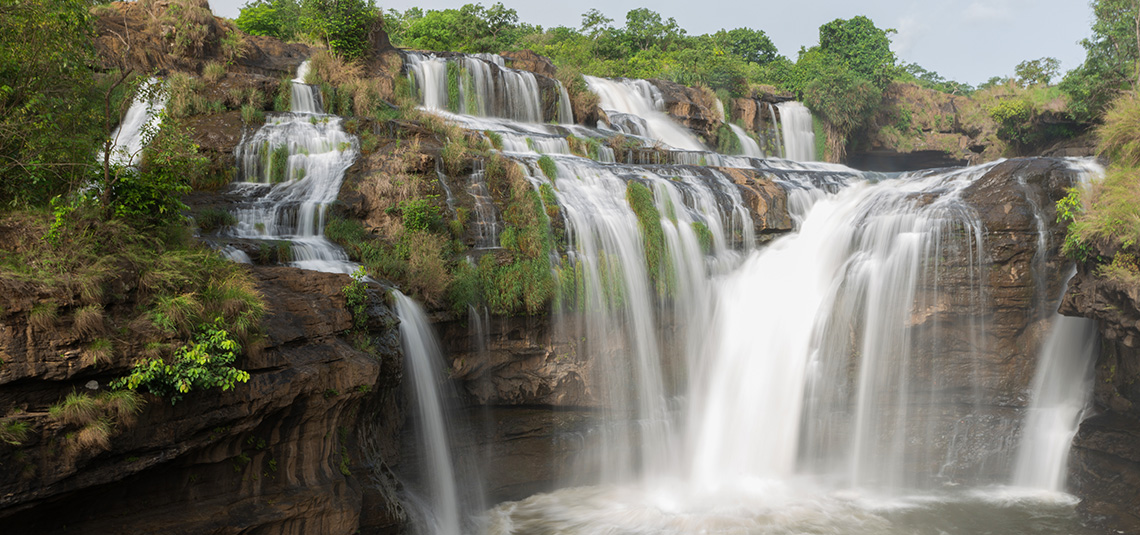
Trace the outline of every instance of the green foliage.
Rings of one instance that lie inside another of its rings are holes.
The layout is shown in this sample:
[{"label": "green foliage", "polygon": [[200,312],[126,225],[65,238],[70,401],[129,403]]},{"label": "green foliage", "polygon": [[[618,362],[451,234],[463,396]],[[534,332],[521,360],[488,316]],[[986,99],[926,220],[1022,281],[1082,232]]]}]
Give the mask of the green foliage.
[{"label": "green foliage", "polygon": [[84,0],[21,0],[3,2],[0,14],[0,101],[0,206],[27,205],[46,205],[51,198],[78,189],[88,177],[104,133],[102,88],[91,67],[95,64],[92,21],[88,13],[89,3]]},{"label": "green foliage", "polygon": [[1070,98],[1070,112],[1079,121],[1094,121],[1123,90],[1136,90],[1140,53],[1138,46],[1136,28],[1140,19],[1140,5],[1134,0],[1093,0],[1091,3],[1095,18],[1092,28],[1092,36],[1080,42],[1086,50],[1086,59],[1082,65],[1068,73],[1059,85]]},{"label": "green foliage", "polygon": [[1024,99],[1008,99],[1000,102],[990,109],[989,113],[992,119],[998,123],[997,136],[1008,143],[1021,144],[1028,143],[1033,132],[1032,125],[1030,121],[1033,116],[1033,106]]},{"label": "green foliage", "polygon": [[478,303],[482,290],[480,283],[479,270],[472,264],[465,262],[460,262],[453,272],[453,280],[448,289],[448,299],[454,312],[461,315],[468,313],[468,307]]},{"label": "green foliage", "polygon": [[412,232],[421,231],[437,230],[443,225],[442,216],[439,209],[434,203],[436,196],[431,195],[402,201],[399,203],[403,224],[405,229]]},{"label": "green foliage", "polygon": [[647,271],[652,284],[659,296],[664,297],[672,292],[674,284],[674,276],[671,270],[671,266],[666,256],[664,233],[661,224],[661,215],[654,201],[653,193],[643,184],[630,181],[627,186],[626,199],[637,218],[643,244],[643,250],[646,262]]},{"label": "green foliage", "polygon": [[212,233],[217,230],[232,226],[237,223],[236,217],[231,213],[225,210],[212,208],[202,210],[195,216],[195,220],[200,231],[204,234]]},{"label": "green foliage", "polygon": [[364,267],[358,267],[351,275],[351,281],[341,290],[346,300],[346,305],[352,315],[353,321],[353,329],[359,332],[363,332],[366,329],[368,320],[367,309],[368,300],[367,287],[365,280],[367,275]]},{"label": "green foliage", "polygon": [[1062,246],[1062,253],[1070,258],[1082,262],[1088,259],[1091,254],[1091,246],[1080,238],[1080,226],[1077,221],[1083,210],[1082,198],[1080,189],[1073,188],[1069,190],[1066,196],[1058,200],[1056,204],[1057,222],[1068,225],[1065,240]]},{"label": "green foliage", "polygon": [[1023,61],[1016,66],[1015,73],[1017,83],[1023,87],[1027,87],[1035,85],[1048,85],[1052,78],[1058,75],[1060,66],[1059,60],[1051,57],[1039,58],[1041,59]]},{"label": "green foliage", "polygon": [[166,116],[144,151],[141,165],[137,171],[129,168],[120,170],[115,181],[107,187],[102,196],[104,209],[110,212],[116,217],[137,226],[169,226],[181,220],[180,212],[186,208],[179,196],[190,192],[190,182],[206,174],[207,159],[199,154],[188,129]]},{"label": "green foliage", "polygon": [[447,77],[448,107],[450,111],[458,113],[461,107],[460,84],[460,79],[463,75],[462,70],[458,63],[454,62],[446,62]]},{"label": "green foliage", "polygon": [[494,131],[488,130],[483,132],[490,141],[494,149],[498,150],[502,150],[503,146],[503,140],[501,134]]},{"label": "green foliage", "polygon": [[894,33],[892,29],[885,30],[877,28],[871,20],[864,16],[857,16],[850,19],[836,19],[820,27],[819,32],[820,48],[824,53],[834,55],[857,75],[875,84],[881,90],[893,78],[894,54],[890,49],[889,34]]},{"label": "green foliage", "polygon": [[128,376],[116,380],[111,383],[112,388],[133,390],[144,389],[151,393],[169,399],[174,405],[190,392],[220,387],[223,391],[232,389],[239,383],[249,382],[250,374],[231,366],[241,349],[239,345],[223,327],[222,321],[218,320],[213,325],[202,330],[191,343],[178,349],[168,361],[158,358],[147,358],[137,363]]},{"label": "green foliage", "polygon": [[557,178],[557,166],[554,160],[549,155],[543,155],[538,159],[537,163],[542,172],[552,181]]},{"label": "green foliage", "polygon": [[449,50],[471,52],[497,52],[511,48],[521,36],[535,31],[535,27],[525,24],[519,24],[517,12],[497,2],[490,7],[485,7],[480,4],[467,4],[458,9],[432,10],[424,12],[418,8],[412,8],[402,14],[393,10],[387,12],[385,24],[391,39],[395,42],[426,50]]},{"label": "green foliage", "polygon": [[332,50],[342,57],[351,58],[362,58],[368,51],[368,32],[379,16],[379,12],[372,0],[307,0],[304,5],[311,8],[307,21],[316,34],[322,35]]},{"label": "green foliage", "polygon": [[258,35],[275,37],[287,41],[294,39],[306,31],[301,25],[301,17],[302,7],[297,0],[257,0],[243,5],[238,18],[234,21],[238,28],[250,35]]},{"label": "green foliage", "polygon": [[0,420],[0,442],[13,446],[19,446],[26,440],[32,426],[28,422],[14,418],[8,417]]},{"label": "green foliage", "polygon": [[869,119],[882,101],[882,92],[875,84],[839,63],[832,62],[822,66],[815,76],[805,87],[803,93],[803,102],[840,133],[845,135],[853,131]]}]

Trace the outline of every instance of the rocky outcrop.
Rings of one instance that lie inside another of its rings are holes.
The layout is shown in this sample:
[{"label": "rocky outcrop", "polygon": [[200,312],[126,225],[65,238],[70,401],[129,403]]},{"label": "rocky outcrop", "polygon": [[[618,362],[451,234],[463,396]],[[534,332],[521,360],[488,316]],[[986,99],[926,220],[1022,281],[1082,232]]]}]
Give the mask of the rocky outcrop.
[{"label": "rocky outcrop", "polygon": [[[399,412],[370,410],[376,406],[394,407],[395,387],[402,372],[395,318],[380,298],[374,296],[370,312],[371,354],[356,349],[342,335],[352,324],[340,291],[348,277],[283,268],[257,268],[252,272],[269,306],[261,345],[238,364],[252,374],[249,382],[230,391],[191,392],[175,406],[152,396],[135,424],[114,434],[106,447],[84,446],[62,430],[44,408],[74,390],[101,392],[108,378],[124,373],[131,359],[125,356],[106,366],[86,365],[64,332],[45,332],[27,326],[18,307],[8,309],[0,333],[0,350],[6,363],[0,370],[0,401],[7,411],[17,405],[32,431],[18,445],[0,444],[0,520],[7,533],[53,533],[65,529],[93,533],[354,533],[363,526],[375,532],[392,531],[404,521],[393,492],[374,482],[386,478],[385,453],[394,456],[395,444],[376,444],[360,434],[367,425],[399,425]],[[362,520],[362,504],[367,500],[375,508]],[[377,415],[396,421],[376,422]]]},{"label": "rocky outcrop", "polygon": [[[307,44],[287,43],[271,37],[244,35],[228,20],[213,16],[205,0],[189,0],[165,1],[145,0],[136,2],[116,2],[96,9],[96,47],[98,54],[108,69],[129,68],[141,73],[164,73],[172,71],[200,73],[206,63],[213,61],[227,64],[230,71],[275,77],[292,76],[298,65],[312,54]],[[223,45],[223,39],[233,40],[237,45]]]},{"label": "rocky outcrop", "polygon": [[508,67],[519,70],[524,70],[550,78],[555,78],[556,74],[556,69],[552,62],[547,58],[538,54],[531,50],[524,49],[524,50],[505,52],[499,53],[504,59]]},{"label": "rocky outcrop", "polygon": [[1083,421],[1074,440],[1070,469],[1073,490],[1083,499],[1078,509],[1091,521],[1121,533],[1140,532],[1140,446],[1140,367],[1140,287],[1135,282],[1098,275],[1091,266],[1083,266],[1072,281],[1061,308],[1061,313],[1096,319],[1103,338],[1095,368],[1093,399],[1095,415]]},{"label": "rocky outcrop", "polygon": [[716,131],[721,123],[720,117],[715,109],[716,103],[716,97],[709,89],[684,86],[668,80],[654,79],[649,81],[661,91],[664,102],[664,111],[680,124],[693,131],[709,146],[716,147]]}]

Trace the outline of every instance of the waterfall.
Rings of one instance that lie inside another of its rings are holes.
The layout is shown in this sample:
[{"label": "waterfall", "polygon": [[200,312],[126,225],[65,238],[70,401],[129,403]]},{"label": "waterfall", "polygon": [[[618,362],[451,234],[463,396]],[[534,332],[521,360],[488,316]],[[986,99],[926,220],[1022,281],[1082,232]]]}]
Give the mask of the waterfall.
[{"label": "waterfall", "polygon": [[567,90],[560,81],[556,81],[559,93],[558,114],[558,122],[562,124],[570,124],[574,123],[574,118],[572,106]]},{"label": "waterfall", "polygon": [[802,103],[792,101],[779,103],[777,107],[780,113],[783,139],[785,150],[784,157],[791,160],[800,161],[816,161],[815,138],[811,113]]},{"label": "waterfall", "polygon": [[310,64],[309,60],[305,60],[298,68],[296,77],[292,80],[291,91],[291,111],[294,113],[306,113],[319,114],[323,113],[322,96],[319,87],[307,84],[306,79],[310,69]]},{"label": "waterfall", "polygon": [[1089,406],[1093,378],[1092,367],[1097,358],[1098,335],[1095,321],[1082,318],[1072,318],[1057,315],[1052,322],[1050,334],[1038,360],[1038,369],[1032,386],[1033,394],[1018,455],[1013,481],[1015,485],[1064,493],[1068,464],[1068,454],[1079,424]]},{"label": "waterfall", "polygon": [[[1067,475],[1069,450],[1080,423],[1090,407],[1094,366],[1098,355],[1098,335],[1095,321],[1083,318],[1065,317],[1053,312],[1050,319],[1050,333],[1040,353],[1032,386],[1031,401],[1016,461],[1013,483],[1018,486],[1064,492]],[[1042,279],[1048,243],[1046,230],[1040,208],[1035,205],[1039,231],[1038,253],[1034,258],[1034,269],[1042,273],[1034,279]],[[1104,169],[1094,162],[1082,162],[1076,166],[1079,185],[1087,190],[1093,177],[1103,175]],[[1061,298],[1067,292],[1068,282],[1077,272],[1072,268],[1060,293]],[[1059,303],[1059,298],[1051,302],[1055,311]],[[1045,285],[1038,282],[1042,292]]]},{"label": "waterfall", "polygon": [[[599,96],[610,126],[635,140],[593,160],[572,154],[569,136],[596,140],[614,135],[614,129],[517,121],[480,104],[483,66],[494,77],[499,63],[482,58],[412,59],[408,65],[428,108],[455,125],[487,134],[504,155],[520,165],[555,221],[560,250],[549,259],[561,308],[552,313],[553,330],[564,338],[601,417],[582,436],[585,450],[574,460],[575,486],[500,505],[488,514],[489,533],[771,533],[913,534],[916,529],[950,533],[978,533],[1012,514],[1052,518],[1060,533],[1074,533],[1068,500],[1038,497],[1009,506],[1007,493],[980,485],[1010,482],[1023,412],[995,391],[993,361],[1001,350],[993,345],[990,234],[965,194],[999,163],[958,170],[917,172],[887,177],[816,162],[810,112],[799,103],[781,103],[772,135],[788,159],[766,159],[736,126],[747,157],[720,155],[703,148],[694,135],[665,115],[661,90],[644,80],[585,79]],[[753,169],[771,177],[785,192],[795,232],[760,245],[736,171],[717,167]],[[455,194],[479,212],[486,178],[478,166],[470,177],[452,177]],[[492,209],[476,216],[477,246],[490,246],[499,221]],[[431,103],[428,90],[454,75],[463,98]],[[654,223],[626,197],[636,193],[659,213]],[[468,312],[477,338],[486,325],[477,308]],[[553,161],[556,172],[548,177],[538,164],[540,155]],[[1037,436],[1036,424],[1026,421],[1025,434]],[[658,243],[647,240],[659,224]]]},{"label": "waterfall", "polygon": [[744,129],[732,123],[728,125],[738,139],[742,150],[743,155],[756,158],[762,158],[766,156],[756,141],[750,137]]},{"label": "waterfall", "polygon": [[423,447],[422,459],[423,471],[427,478],[430,521],[434,524],[430,533],[437,535],[458,535],[462,534],[457,482],[451,454],[449,434],[443,399],[437,383],[443,376],[441,369],[442,356],[429,322],[424,312],[416,302],[398,291],[393,291],[397,312],[400,319],[400,334],[415,399],[419,443]]},{"label": "waterfall", "polygon": [[645,80],[613,80],[588,76],[583,76],[591,90],[600,97],[600,107],[608,113],[612,111],[637,117],[643,121],[644,132],[632,132],[641,135],[650,137],[672,147],[685,150],[700,151],[706,150],[702,144],[687,130],[670,119],[664,112],[663,95],[657,87]]},{"label": "waterfall", "polygon": [[[130,166],[139,163],[148,131],[152,133],[158,129],[162,114],[168,97],[165,90],[157,86],[159,82],[153,78],[149,78],[139,86],[137,94],[123,119],[113,132],[111,136],[112,143],[110,161],[113,165]],[[103,159],[101,154],[98,161],[102,163]]]},{"label": "waterfall", "polygon": [[[320,113],[319,93],[313,93],[313,87],[294,81],[293,104],[297,107],[293,112],[271,115],[257,132],[241,143],[235,151],[241,180],[231,187],[246,200],[233,212],[238,222],[228,234],[234,238],[260,241],[270,248],[277,243],[287,243],[292,266],[319,271],[349,273],[355,268],[343,251],[324,237],[327,206],[336,200],[346,171],[356,159],[358,147],[356,138],[344,132],[339,117]],[[308,67],[306,62],[297,70],[299,80]]]},{"label": "waterfall", "polygon": [[[412,80],[419,91],[422,105],[429,110],[450,110],[477,117],[499,117],[521,122],[543,123],[542,97],[538,81],[533,73],[504,67],[501,56],[486,54],[443,58],[409,51],[406,55],[407,69]],[[560,98],[569,110],[569,99],[559,84]],[[560,105],[558,120],[567,122]]]},{"label": "waterfall", "polygon": [[780,152],[782,156],[786,154],[786,145],[782,133],[783,129],[780,124],[781,120],[776,112],[776,108],[770,103],[767,104],[769,116],[772,120],[772,127],[776,144],[775,149]]}]

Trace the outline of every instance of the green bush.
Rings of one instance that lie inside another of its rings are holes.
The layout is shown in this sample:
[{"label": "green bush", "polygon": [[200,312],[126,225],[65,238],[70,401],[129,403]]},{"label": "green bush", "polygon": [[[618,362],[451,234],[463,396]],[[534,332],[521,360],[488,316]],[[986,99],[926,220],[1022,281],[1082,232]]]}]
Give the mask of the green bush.
[{"label": "green bush", "polygon": [[1031,121],[1034,114],[1032,105],[1028,101],[1021,99],[1007,99],[998,103],[989,110],[990,117],[998,124],[997,136],[1008,143],[1023,145],[1029,143],[1033,130]]},{"label": "green bush", "polygon": [[442,226],[442,218],[439,208],[433,204],[436,196],[430,195],[428,196],[401,201],[399,205],[401,212],[404,228],[409,232],[436,230]]},{"label": "green bush", "polygon": [[364,280],[366,276],[366,272],[364,267],[358,267],[351,275],[351,281],[341,290],[346,299],[346,305],[352,316],[353,322],[353,329],[359,332],[366,330],[368,320],[367,309],[368,298],[367,291],[367,286]]},{"label": "green bush", "polygon": [[143,359],[133,367],[130,374],[111,383],[112,388],[134,390],[144,389],[152,394],[169,399],[175,405],[186,393],[220,387],[223,391],[232,389],[239,383],[249,382],[250,374],[231,366],[241,350],[240,346],[223,327],[223,323],[219,319],[213,326],[203,329],[191,343],[178,349],[170,359],[152,358]]}]

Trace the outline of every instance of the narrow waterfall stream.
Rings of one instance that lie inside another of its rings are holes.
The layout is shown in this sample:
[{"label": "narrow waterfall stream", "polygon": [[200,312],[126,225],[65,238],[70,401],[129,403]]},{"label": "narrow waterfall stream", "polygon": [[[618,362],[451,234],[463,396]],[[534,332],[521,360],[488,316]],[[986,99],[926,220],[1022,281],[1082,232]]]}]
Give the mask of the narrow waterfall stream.
[{"label": "narrow waterfall stream", "polygon": [[784,158],[791,160],[804,162],[816,160],[815,136],[811,114],[807,107],[798,102],[784,102],[777,105],[780,114],[780,118],[782,138],[785,149]]},{"label": "narrow waterfall stream", "polygon": [[427,494],[425,498],[429,505],[430,516],[427,521],[433,523],[429,532],[440,535],[460,535],[461,529],[459,495],[448,433],[448,424],[443,402],[443,396],[437,383],[443,376],[441,369],[442,356],[429,322],[421,307],[411,299],[398,291],[394,291],[393,295],[400,320],[400,333],[415,400],[415,408],[419,441],[424,447],[421,464],[427,480]]},{"label": "narrow waterfall stream", "polygon": [[[112,164],[126,166],[139,164],[147,130],[155,131],[158,127],[168,96],[157,80],[149,77],[139,88],[138,93],[122,120],[109,137],[112,141],[110,160]],[[98,162],[102,162],[101,154]]]},{"label": "narrow waterfall stream", "polygon": [[[779,104],[782,127],[775,131],[788,159],[764,159],[759,146],[735,126],[745,154],[731,157],[710,152],[690,133],[662,112],[661,93],[648,81],[587,78],[614,128],[665,150],[659,160],[635,165],[633,154],[573,156],[566,136],[600,139],[614,132],[578,126],[544,124],[529,111],[536,88],[507,80],[515,75],[492,58],[408,55],[407,64],[427,110],[472,131],[493,132],[536,190],[550,192],[565,231],[565,255],[550,259],[556,281],[568,274],[575,281],[571,304],[552,317],[588,365],[584,369],[601,410],[573,466],[577,477],[551,492],[497,505],[480,518],[478,531],[495,534],[558,534],[819,533],[860,534],[1085,533],[1073,516],[1073,498],[1064,492],[1063,454],[1079,420],[1091,339],[1086,325],[1057,319],[1043,351],[1029,409],[1010,408],[993,385],[991,262],[986,225],[968,195],[996,165],[885,176],[817,162],[810,112],[798,102]],[[785,191],[794,231],[765,244],[730,171],[707,165],[759,170]],[[642,225],[629,200],[640,195],[659,213],[663,247],[659,264],[647,264]],[[490,210],[478,218],[478,248],[496,248],[497,217]],[[461,103],[447,101],[446,80],[457,67],[470,80]],[[471,177],[448,177],[479,202],[486,190],[480,166]],[[434,504],[438,533],[452,533],[451,505]],[[1069,161],[1073,174],[1100,172],[1087,162]],[[426,447],[450,442],[444,435],[420,438]],[[555,173],[540,167],[539,156],[553,160]],[[485,336],[481,318],[471,336]]]}]

